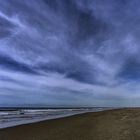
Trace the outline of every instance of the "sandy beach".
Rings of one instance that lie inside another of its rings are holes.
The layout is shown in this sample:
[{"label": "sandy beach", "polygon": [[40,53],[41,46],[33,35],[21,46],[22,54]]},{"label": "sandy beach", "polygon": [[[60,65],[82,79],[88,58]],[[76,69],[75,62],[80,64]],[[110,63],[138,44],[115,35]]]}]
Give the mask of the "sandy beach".
[{"label": "sandy beach", "polygon": [[51,120],[44,121],[36,123],[23,125],[4,129],[0,129],[0,140],[140,140],[140,109],[138,108],[134,108],[132,109],[118,109],[99,112],[88,113],[76,115],[69,117],[62,118]]}]

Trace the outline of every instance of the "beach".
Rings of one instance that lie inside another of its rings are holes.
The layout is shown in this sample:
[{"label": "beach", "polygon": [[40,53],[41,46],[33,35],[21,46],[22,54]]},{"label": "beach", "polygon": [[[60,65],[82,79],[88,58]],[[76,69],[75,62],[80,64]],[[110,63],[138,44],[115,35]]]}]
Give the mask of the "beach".
[{"label": "beach", "polygon": [[85,113],[63,118],[48,120],[40,122],[30,124],[26,124],[18,126],[2,129],[0,129],[0,140],[139,140],[140,138],[140,108],[127,108],[123,109],[118,109],[95,112]]}]

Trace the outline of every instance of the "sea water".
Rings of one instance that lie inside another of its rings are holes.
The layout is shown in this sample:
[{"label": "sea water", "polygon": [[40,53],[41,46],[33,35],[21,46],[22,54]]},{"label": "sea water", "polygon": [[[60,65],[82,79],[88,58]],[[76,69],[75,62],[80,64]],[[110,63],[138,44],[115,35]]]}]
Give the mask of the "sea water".
[{"label": "sea water", "polygon": [[93,112],[105,110],[110,108],[79,108],[77,109],[22,109],[7,111],[0,111],[0,129],[14,126],[24,124],[30,123],[37,122],[45,120],[54,119],[69,116],[73,115],[78,114],[89,112]]}]

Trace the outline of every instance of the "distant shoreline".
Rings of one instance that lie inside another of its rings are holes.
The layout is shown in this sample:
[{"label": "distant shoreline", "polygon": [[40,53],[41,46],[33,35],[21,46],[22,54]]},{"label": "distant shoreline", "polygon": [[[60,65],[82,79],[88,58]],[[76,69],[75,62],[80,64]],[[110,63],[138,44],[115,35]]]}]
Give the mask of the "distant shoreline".
[{"label": "distant shoreline", "polygon": [[0,107],[0,111],[10,111],[14,110],[15,112],[15,110],[26,109],[30,109],[35,110],[40,109],[44,110],[42,109],[86,109],[99,108],[118,108],[116,107]]}]

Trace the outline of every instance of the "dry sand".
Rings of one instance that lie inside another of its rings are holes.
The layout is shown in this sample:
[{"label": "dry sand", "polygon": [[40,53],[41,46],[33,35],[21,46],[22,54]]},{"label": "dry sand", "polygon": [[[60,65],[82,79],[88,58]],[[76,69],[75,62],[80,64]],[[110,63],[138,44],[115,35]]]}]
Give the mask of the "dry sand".
[{"label": "dry sand", "polygon": [[36,123],[23,125],[10,128],[2,129],[0,131],[0,140],[140,140],[140,109],[138,108],[132,109],[120,109],[107,111],[88,113],[73,116],[69,117],[52,120],[44,121]]}]

